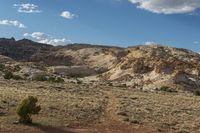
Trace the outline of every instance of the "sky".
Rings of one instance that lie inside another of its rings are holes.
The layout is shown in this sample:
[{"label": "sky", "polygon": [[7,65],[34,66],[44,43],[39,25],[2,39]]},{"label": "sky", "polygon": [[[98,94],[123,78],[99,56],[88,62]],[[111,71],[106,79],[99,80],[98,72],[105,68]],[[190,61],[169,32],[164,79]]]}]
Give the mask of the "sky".
[{"label": "sky", "polygon": [[7,38],[14,37],[18,40],[24,38],[30,39],[38,42],[51,44],[54,45],[62,45],[70,43],[84,43],[97,44],[112,45],[124,47],[142,44],[150,44],[155,43],[190,49],[197,52],[200,52],[200,0],[0,0],[0,37],[5,37]]}]

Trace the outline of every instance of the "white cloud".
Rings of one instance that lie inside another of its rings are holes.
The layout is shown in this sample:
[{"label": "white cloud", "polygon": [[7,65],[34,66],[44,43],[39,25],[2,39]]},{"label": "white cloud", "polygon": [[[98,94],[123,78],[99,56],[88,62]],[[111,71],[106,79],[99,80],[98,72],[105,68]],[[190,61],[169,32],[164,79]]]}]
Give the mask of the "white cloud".
[{"label": "white cloud", "polygon": [[196,11],[196,10],[200,8],[200,0],[129,0],[131,3],[136,4],[138,8],[144,9],[150,11],[154,13],[171,14],[175,14],[192,13]]},{"label": "white cloud", "polygon": [[18,21],[16,20],[8,20],[4,19],[6,20],[0,20],[0,25],[10,26],[14,26],[20,28],[26,28],[26,26]]},{"label": "white cloud", "polygon": [[27,37],[31,37],[38,40],[41,40],[49,37],[50,36],[46,34],[41,32],[34,32],[31,34],[25,33],[24,36]]},{"label": "white cloud", "polygon": [[34,4],[26,3],[28,4],[15,4],[12,6],[17,7],[18,7],[18,10],[17,11],[21,13],[41,13],[42,11],[38,9],[38,6]]},{"label": "white cloud", "polygon": [[146,44],[144,45],[154,45],[158,44],[158,43],[150,41],[148,41],[144,43]]},{"label": "white cloud", "polygon": [[196,44],[200,44],[200,42],[199,41],[195,41],[192,43]]},{"label": "white cloud", "polygon": [[70,13],[72,12],[67,11],[63,11],[60,15],[60,16],[65,18],[68,19],[72,19],[76,17],[77,17],[77,15]]},{"label": "white cloud", "polygon": [[73,42],[70,40],[65,39],[67,38],[63,38],[59,39],[61,38],[56,38],[52,37],[49,35],[42,32],[34,32],[30,34],[28,33],[26,33],[25,32],[24,37],[30,37],[34,39],[36,39],[37,42],[41,43],[48,44],[56,46],[61,45],[65,45]]},{"label": "white cloud", "polygon": [[71,40],[67,40],[64,38],[60,39],[46,39],[38,41],[40,43],[48,44],[56,46],[61,45],[65,45],[73,42],[69,41]]}]

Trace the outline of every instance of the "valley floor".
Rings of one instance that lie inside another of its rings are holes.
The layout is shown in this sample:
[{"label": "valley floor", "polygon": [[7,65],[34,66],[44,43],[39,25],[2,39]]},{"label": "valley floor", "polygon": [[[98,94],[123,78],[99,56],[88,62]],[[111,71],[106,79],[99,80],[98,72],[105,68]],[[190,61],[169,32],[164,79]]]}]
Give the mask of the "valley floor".
[{"label": "valley floor", "polygon": [[[11,81],[0,81],[0,132],[31,133],[62,133],[66,132],[71,133],[100,133],[104,132],[109,133],[148,133],[159,132],[196,133],[200,132],[200,97],[194,95],[188,92],[170,92],[158,91],[150,92],[141,90],[118,87],[99,85],[94,83],[86,84],[78,84],[72,83],[56,84],[45,82]],[[18,118],[16,114],[16,109],[19,103],[25,98],[31,95],[37,97],[42,109],[39,115],[33,116],[33,120],[34,124],[30,126],[27,126],[19,124],[15,124]]]}]

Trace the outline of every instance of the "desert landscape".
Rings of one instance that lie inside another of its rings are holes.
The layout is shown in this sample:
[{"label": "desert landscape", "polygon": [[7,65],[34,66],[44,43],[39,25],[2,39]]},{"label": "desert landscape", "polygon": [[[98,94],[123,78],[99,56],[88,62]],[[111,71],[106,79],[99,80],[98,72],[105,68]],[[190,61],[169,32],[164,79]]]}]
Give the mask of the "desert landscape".
[{"label": "desert landscape", "polygon": [[200,11],[200,0],[0,0],[0,133],[200,133]]},{"label": "desert landscape", "polygon": [[[17,41],[13,38],[9,39],[5,38],[0,38],[0,95],[0,132],[32,133],[39,132],[62,133],[66,132],[73,133],[101,133],[105,132],[110,133],[120,133],[124,132],[131,133],[153,133],[158,132],[169,133],[196,133],[200,132],[199,123],[200,125],[200,90],[200,55],[190,50],[161,45],[157,44],[132,46],[126,48],[100,45],[80,44],[71,44],[64,46],[53,46],[46,44],[39,43],[26,39]],[[32,116],[33,120],[33,124],[22,124],[17,121],[19,117],[16,112],[17,108],[23,99],[29,96],[33,96],[38,98],[38,103],[41,107],[39,114]]]}]

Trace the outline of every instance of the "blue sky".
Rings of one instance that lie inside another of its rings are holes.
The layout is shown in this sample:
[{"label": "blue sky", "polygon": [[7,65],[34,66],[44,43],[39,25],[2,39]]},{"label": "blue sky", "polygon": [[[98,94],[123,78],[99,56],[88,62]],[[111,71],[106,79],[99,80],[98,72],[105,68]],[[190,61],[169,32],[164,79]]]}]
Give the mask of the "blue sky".
[{"label": "blue sky", "polygon": [[35,41],[58,45],[72,42],[77,43],[89,43],[96,44],[115,45],[124,47],[134,45],[152,42],[191,49],[195,51],[200,51],[200,14],[199,10],[200,6],[200,0],[153,0],[0,0],[0,37],[14,37],[17,39],[28,38]]}]

